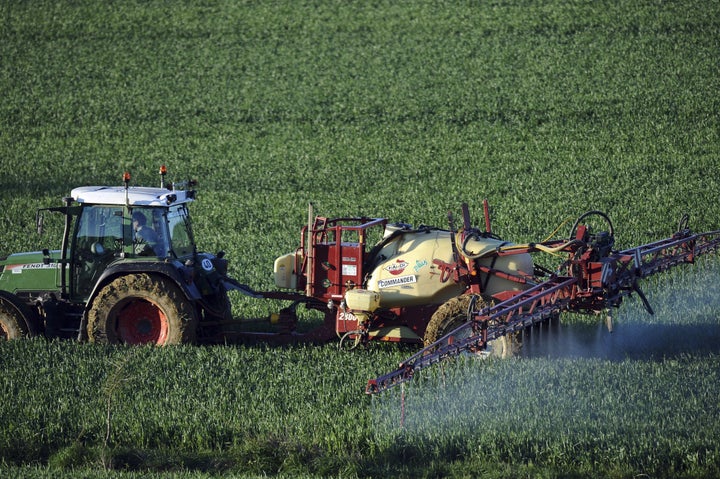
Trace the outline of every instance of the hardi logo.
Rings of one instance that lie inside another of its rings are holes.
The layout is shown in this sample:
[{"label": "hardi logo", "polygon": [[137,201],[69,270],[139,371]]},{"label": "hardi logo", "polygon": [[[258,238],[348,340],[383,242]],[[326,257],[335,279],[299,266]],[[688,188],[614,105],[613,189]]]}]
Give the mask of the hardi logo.
[{"label": "hardi logo", "polygon": [[403,260],[399,259],[394,263],[385,267],[384,269],[393,275],[398,275],[402,273],[409,264]]}]

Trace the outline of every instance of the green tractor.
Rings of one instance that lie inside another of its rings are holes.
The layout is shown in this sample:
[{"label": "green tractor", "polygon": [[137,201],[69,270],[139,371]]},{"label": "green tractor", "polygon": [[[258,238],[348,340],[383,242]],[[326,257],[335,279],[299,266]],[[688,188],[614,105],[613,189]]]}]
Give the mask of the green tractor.
[{"label": "green tractor", "polygon": [[75,338],[94,342],[162,345],[195,342],[199,324],[210,325],[231,319],[227,290],[244,288],[227,277],[227,261],[222,252],[215,254],[198,252],[193,237],[188,207],[195,197],[194,182],[184,182],[183,189],[165,185],[166,170],[162,166],[160,187],[129,186],[130,174],[124,174],[124,186],[90,186],[74,188],[62,206],[38,210],[38,230],[42,231],[44,214],[64,214],[64,232],[60,249],[14,254],[0,258],[0,340],[40,335],[49,338]]}]

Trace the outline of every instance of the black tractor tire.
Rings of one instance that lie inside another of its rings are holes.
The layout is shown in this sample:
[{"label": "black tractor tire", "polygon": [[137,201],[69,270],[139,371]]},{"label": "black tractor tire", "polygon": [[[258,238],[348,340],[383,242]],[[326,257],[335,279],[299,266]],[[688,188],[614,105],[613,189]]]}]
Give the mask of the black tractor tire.
[{"label": "black tractor tire", "polygon": [[0,340],[12,340],[32,336],[32,332],[28,325],[32,318],[33,314],[26,304],[10,293],[2,291],[0,291]]},{"label": "black tractor tire", "polygon": [[198,323],[198,315],[193,305],[180,288],[169,278],[142,273],[122,276],[107,284],[96,296],[88,313],[87,335],[91,342],[118,344],[153,344],[159,346],[194,342]]},{"label": "black tractor tire", "polygon": [[[467,321],[467,312],[473,295],[462,295],[449,300],[438,308],[432,316],[427,327],[423,338],[425,346],[428,346],[460,326]],[[519,349],[519,340],[517,334],[510,334],[489,342],[487,346],[487,350],[491,356],[503,358],[515,356]],[[480,298],[476,299],[476,308],[482,308],[487,306],[487,302]]]}]

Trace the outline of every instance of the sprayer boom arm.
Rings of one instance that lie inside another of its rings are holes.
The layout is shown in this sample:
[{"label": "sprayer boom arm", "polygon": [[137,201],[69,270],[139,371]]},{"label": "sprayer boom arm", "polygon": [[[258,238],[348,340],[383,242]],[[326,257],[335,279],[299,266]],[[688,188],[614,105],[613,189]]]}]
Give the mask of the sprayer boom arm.
[{"label": "sprayer boom arm", "polygon": [[567,242],[567,251],[572,258],[567,262],[569,274],[564,276],[556,275],[493,306],[477,310],[471,305],[468,311],[468,321],[401,363],[397,370],[368,381],[365,393],[372,394],[383,391],[413,378],[416,372],[441,361],[466,353],[476,353],[486,349],[488,342],[508,334],[519,331],[565,311],[584,313],[599,313],[611,307],[619,307],[622,298],[634,292],[638,293],[647,310],[652,314],[652,309],[637,284],[638,280],[681,264],[693,262],[696,256],[718,250],[720,246],[720,230],[694,235],[686,228],[669,238],[626,250],[611,253],[599,259],[581,253],[583,249],[573,242]]},{"label": "sprayer boom arm", "polygon": [[479,311],[475,319],[463,324],[434,343],[423,349],[400,364],[398,369],[368,382],[366,392],[370,394],[382,391],[412,378],[414,373],[431,365],[466,352],[474,353],[484,350],[488,342],[512,332],[517,331],[546,319],[562,310],[571,299],[563,295],[577,280],[571,277],[555,277],[494,306]]}]

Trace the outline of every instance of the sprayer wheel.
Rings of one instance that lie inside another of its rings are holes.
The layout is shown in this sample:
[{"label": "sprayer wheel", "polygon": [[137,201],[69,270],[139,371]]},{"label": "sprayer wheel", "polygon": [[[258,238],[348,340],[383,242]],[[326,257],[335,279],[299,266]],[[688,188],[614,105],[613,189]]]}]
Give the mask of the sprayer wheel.
[{"label": "sprayer wheel", "polygon": [[[467,321],[467,314],[470,303],[473,297],[472,295],[462,295],[449,300],[438,308],[432,316],[429,322],[424,335],[424,343],[426,346],[436,341],[461,325]],[[513,356],[519,351],[519,339],[516,333],[511,335],[504,336],[488,343],[487,351],[493,356],[504,358]],[[487,306],[487,302],[479,297],[476,301],[476,308],[482,308]]]},{"label": "sprayer wheel", "polygon": [[88,334],[90,341],[108,343],[169,345],[174,344],[189,343],[194,340],[198,321],[196,310],[177,285],[167,278],[145,274],[132,274],[117,278],[103,288],[95,299],[88,315]]},{"label": "sprayer wheel", "polygon": [[[424,342],[426,346],[436,341],[445,335],[458,327],[467,321],[467,314],[472,295],[463,295],[450,299],[439,307],[432,316],[429,322],[424,335]],[[485,303],[483,299],[478,299],[476,303],[479,307],[484,307]]]}]

